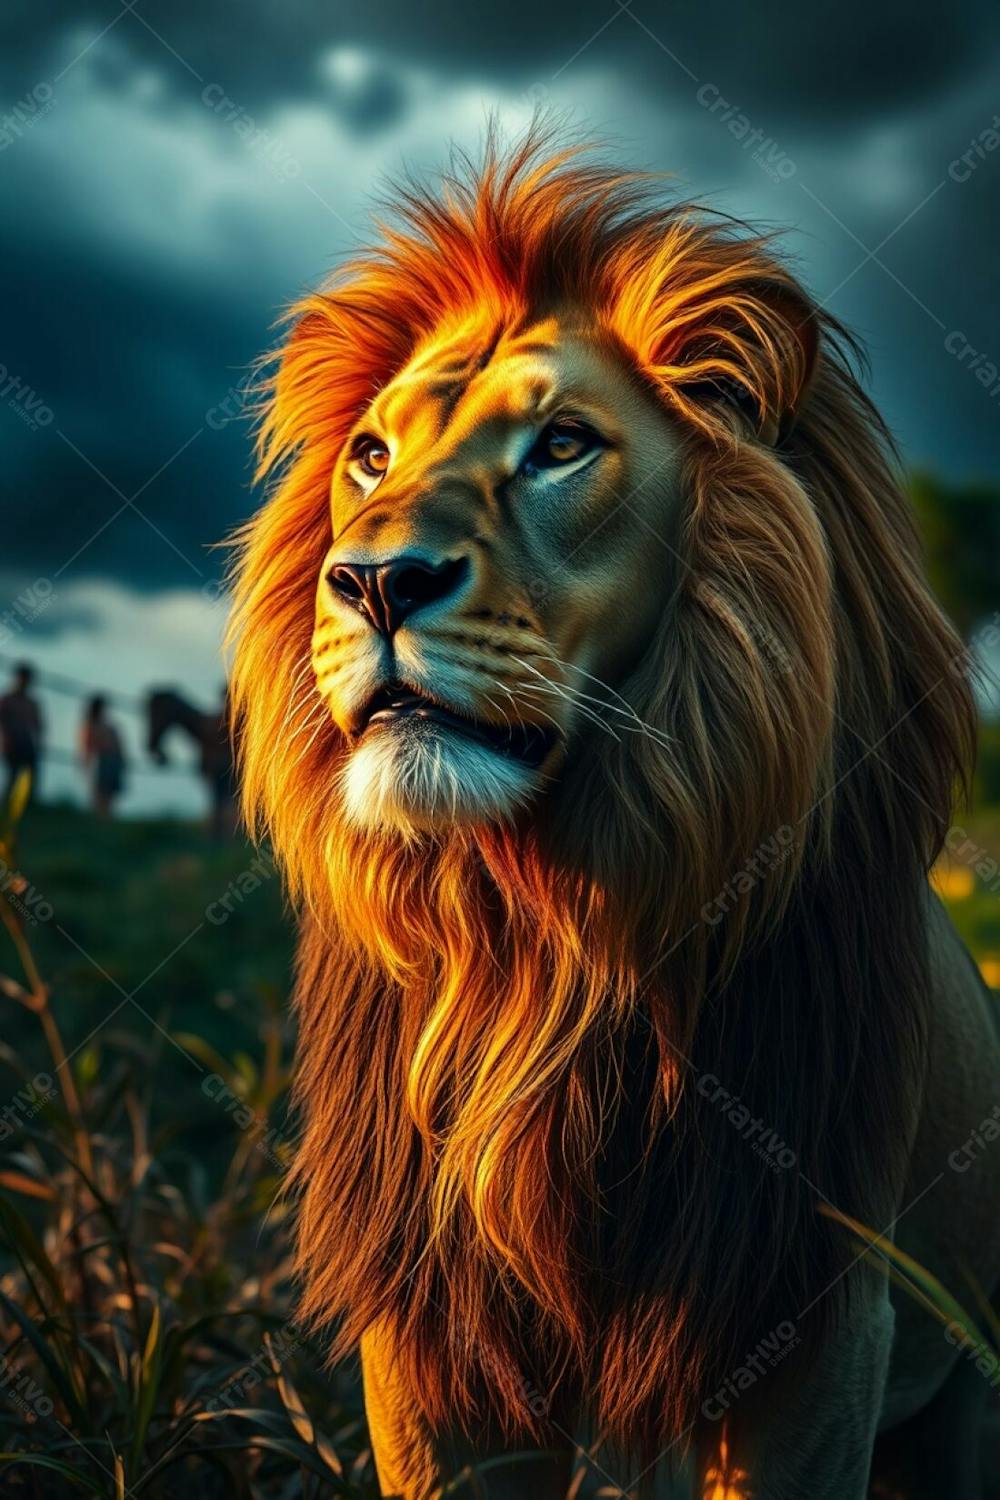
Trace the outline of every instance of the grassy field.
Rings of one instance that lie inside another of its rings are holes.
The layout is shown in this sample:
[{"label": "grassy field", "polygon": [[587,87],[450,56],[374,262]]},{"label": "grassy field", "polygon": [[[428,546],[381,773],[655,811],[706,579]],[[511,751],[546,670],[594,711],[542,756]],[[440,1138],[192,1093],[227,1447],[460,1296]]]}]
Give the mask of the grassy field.
[{"label": "grassy field", "polygon": [[376,1496],[355,1371],[323,1372],[322,1352],[294,1325],[287,1212],[279,1187],[292,1146],[285,1112],[292,1038],[286,1004],[293,937],[272,863],[245,845],[213,846],[198,828],[175,823],[100,824],[70,809],[30,808],[1,872],[8,929],[0,960],[4,1022],[0,1050],[0,1494],[33,1496],[264,1497]]},{"label": "grassy field", "polygon": [[[39,1497],[79,1495],[289,1500],[334,1495],[373,1500],[377,1493],[354,1370],[323,1373],[322,1352],[294,1325],[288,1215],[279,1187],[294,1142],[286,1113],[292,1034],[286,1006],[293,932],[271,860],[240,842],[220,848],[193,826],[173,822],[102,824],[72,809],[28,808],[14,847],[0,846],[5,931],[0,937],[0,1362],[0,1495]],[[1000,987],[1000,811],[958,821],[936,880],[991,983]]]},{"label": "grassy field", "polygon": [[[286,997],[293,932],[285,914],[279,879],[269,856],[242,843],[214,845],[199,827],[173,821],[100,823],[73,808],[29,808],[19,834],[18,863],[33,888],[21,894],[22,911],[39,965],[56,994],[65,997],[60,1015],[69,1043],[79,1045],[94,1027],[113,1024],[148,1033],[139,1007],[166,1027],[199,1033],[214,1045],[245,1050],[254,1040],[262,997]],[[135,997],[110,1023],[105,1019],[125,993]]]}]

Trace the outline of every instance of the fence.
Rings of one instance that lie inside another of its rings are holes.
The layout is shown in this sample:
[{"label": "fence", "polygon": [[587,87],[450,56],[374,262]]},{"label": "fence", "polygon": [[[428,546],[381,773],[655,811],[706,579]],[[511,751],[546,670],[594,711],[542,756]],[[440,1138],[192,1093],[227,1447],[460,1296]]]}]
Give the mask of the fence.
[{"label": "fence", "polygon": [[[144,728],[147,711],[146,698],[106,689],[68,675],[32,667],[32,682],[44,690],[83,701],[98,696],[102,697],[108,705],[135,715]],[[129,777],[148,776],[158,779],[170,775],[199,776],[197,763],[173,763],[156,766],[130,763],[128,767]],[[69,747],[54,745],[44,742],[41,754],[42,761],[83,769],[80,754]],[[24,657],[0,652],[0,665],[12,670],[18,665],[27,664]]]}]

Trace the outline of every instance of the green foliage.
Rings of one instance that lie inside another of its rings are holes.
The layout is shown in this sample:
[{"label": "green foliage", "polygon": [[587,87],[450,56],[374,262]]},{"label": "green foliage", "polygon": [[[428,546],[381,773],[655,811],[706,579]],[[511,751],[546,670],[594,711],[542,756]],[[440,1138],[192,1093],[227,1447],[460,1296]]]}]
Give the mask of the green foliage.
[{"label": "green foliage", "polygon": [[925,546],[931,582],[940,600],[966,639],[978,625],[997,610],[1000,597],[998,570],[1000,555],[1000,488],[995,484],[949,485],[930,474],[916,473],[910,478],[910,489]]},{"label": "green foliage", "polygon": [[984,808],[1000,807],[1000,722],[982,723],[980,730],[975,783],[975,806]]},{"label": "green foliage", "polygon": [[[124,1025],[104,1025],[70,1049],[60,1027],[78,1003],[72,991],[50,992],[34,956],[32,938],[63,919],[80,923],[93,894],[81,887],[44,924],[35,918],[9,828],[0,848],[5,874],[0,912],[23,975],[0,977],[0,1005],[21,1018],[31,1062],[7,1042],[0,1047],[0,1359],[0,1493],[6,1496],[207,1497],[265,1500],[334,1496],[366,1500],[378,1495],[356,1381],[350,1371],[324,1372],[322,1351],[294,1321],[287,1204],[281,1197],[281,1175],[291,1150],[285,1116],[291,1038],[275,995],[239,989],[240,1021],[223,1008],[216,1041],[159,1025],[113,991],[104,991],[105,1013],[120,1001]],[[123,900],[155,928],[155,910],[167,886],[188,883],[186,897],[174,892],[174,907],[196,917],[252,865],[247,849],[202,850],[182,869],[147,827],[141,873]],[[72,816],[35,809],[27,814],[29,833],[43,844],[57,820],[80,835],[75,856],[91,870],[114,859],[103,840],[135,841],[137,829],[108,830]],[[257,896],[278,906],[277,883],[261,876],[214,931],[217,946],[227,953],[237,914]],[[195,959],[203,986],[191,1009],[229,972],[222,957],[210,963],[207,948]],[[116,968],[138,987],[127,967],[139,947],[125,943]],[[163,840],[194,839],[190,830],[163,829]],[[98,946],[113,938],[97,930]]]}]

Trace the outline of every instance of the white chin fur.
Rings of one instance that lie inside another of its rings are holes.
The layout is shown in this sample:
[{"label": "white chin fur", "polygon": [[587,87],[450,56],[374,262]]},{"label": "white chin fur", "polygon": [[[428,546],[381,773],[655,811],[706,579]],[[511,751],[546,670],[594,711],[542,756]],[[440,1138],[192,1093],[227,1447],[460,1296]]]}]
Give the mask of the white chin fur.
[{"label": "white chin fur", "polygon": [[474,741],[436,725],[411,723],[371,733],[347,760],[341,777],[346,815],[358,826],[389,829],[406,834],[442,831],[456,825],[508,820],[531,796],[538,784],[538,774]]}]

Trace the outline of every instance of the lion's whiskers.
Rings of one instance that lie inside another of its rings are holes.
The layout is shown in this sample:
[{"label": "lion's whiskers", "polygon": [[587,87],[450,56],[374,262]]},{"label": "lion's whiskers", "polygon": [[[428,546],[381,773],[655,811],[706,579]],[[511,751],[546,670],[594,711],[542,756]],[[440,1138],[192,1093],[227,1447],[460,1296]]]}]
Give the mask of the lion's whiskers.
[{"label": "lion's whiskers", "polygon": [[[536,704],[525,701],[524,706],[528,708],[534,713],[538,713],[552,724],[561,736],[564,731],[564,726],[545,710]],[[516,712],[518,705],[516,689],[511,689],[502,684],[498,683],[499,688],[511,699],[512,704]]]},{"label": "lion's whiskers", "polygon": [[507,726],[508,732],[513,733],[513,725],[510,714],[489,695],[484,693],[482,696],[485,700],[503,719]]},{"label": "lion's whiskers", "polygon": [[614,703],[608,703],[589,694],[583,694],[581,689],[572,689],[589,700],[630,719],[646,733],[665,745],[674,742],[674,738],[642,718],[631,703],[620,693],[603,679],[575,664],[564,661],[552,653],[538,652],[542,657],[566,672],[575,672],[599,686],[607,693],[617,700],[621,707]]},{"label": "lion's whiskers", "polygon": [[[323,728],[331,722],[328,713],[324,713],[319,716],[317,724],[312,734],[299,753],[292,765],[293,768],[298,765],[307,753]],[[296,733],[301,733],[308,725],[308,721]],[[319,707],[326,709],[325,703],[321,699]]]},{"label": "lion's whiskers", "polygon": [[[543,694],[547,692],[549,697],[557,698],[568,703],[584,718],[607,733],[620,744],[620,739],[614,728],[584,703],[577,702],[557,684],[547,681],[543,684],[520,682],[517,689],[523,694]],[[523,697],[522,701],[532,712],[545,713],[531,697]],[[565,731],[565,724],[559,724],[550,715],[544,714],[556,725],[562,735]]]},{"label": "lion's whiskers", "polygon": [[[643,720],[625,700],[627,711],[574,687],[567,692],[530,663],[516,657],[512,659],[539,678],[538,683],[523,683],[525,690],[550,691],[570,702],[582,715],[612,732],[604,720],[599,716],[594,708],[587,708],[588,704],[620,715],[622,720],[615,727],[644,735],[665,748],[671,744],[671,738]],[[545,658],[567,670],[584,670],[571,668],[571,664],[561,662],[554,655]]]},{"label": "lion's whiskers", "polygon": [[311,652],[307,651],[298,663],[290,684],[287,706],[278,733],[282,733],[288,725],[296,719],[304,706],[308,703],[311,691],[315,691],[315,682],[310,689],[308,684],[304,687],[300,687],[304,675],[311,666]]},{"label": "lion's whiskers", "polygon": [[324,711],[328,712],[326,702],[318,696],[316,702],[310,707],[302,720],[287,738],[288,743],[301,735],[311,724],[316,718],[321,716]]}]

